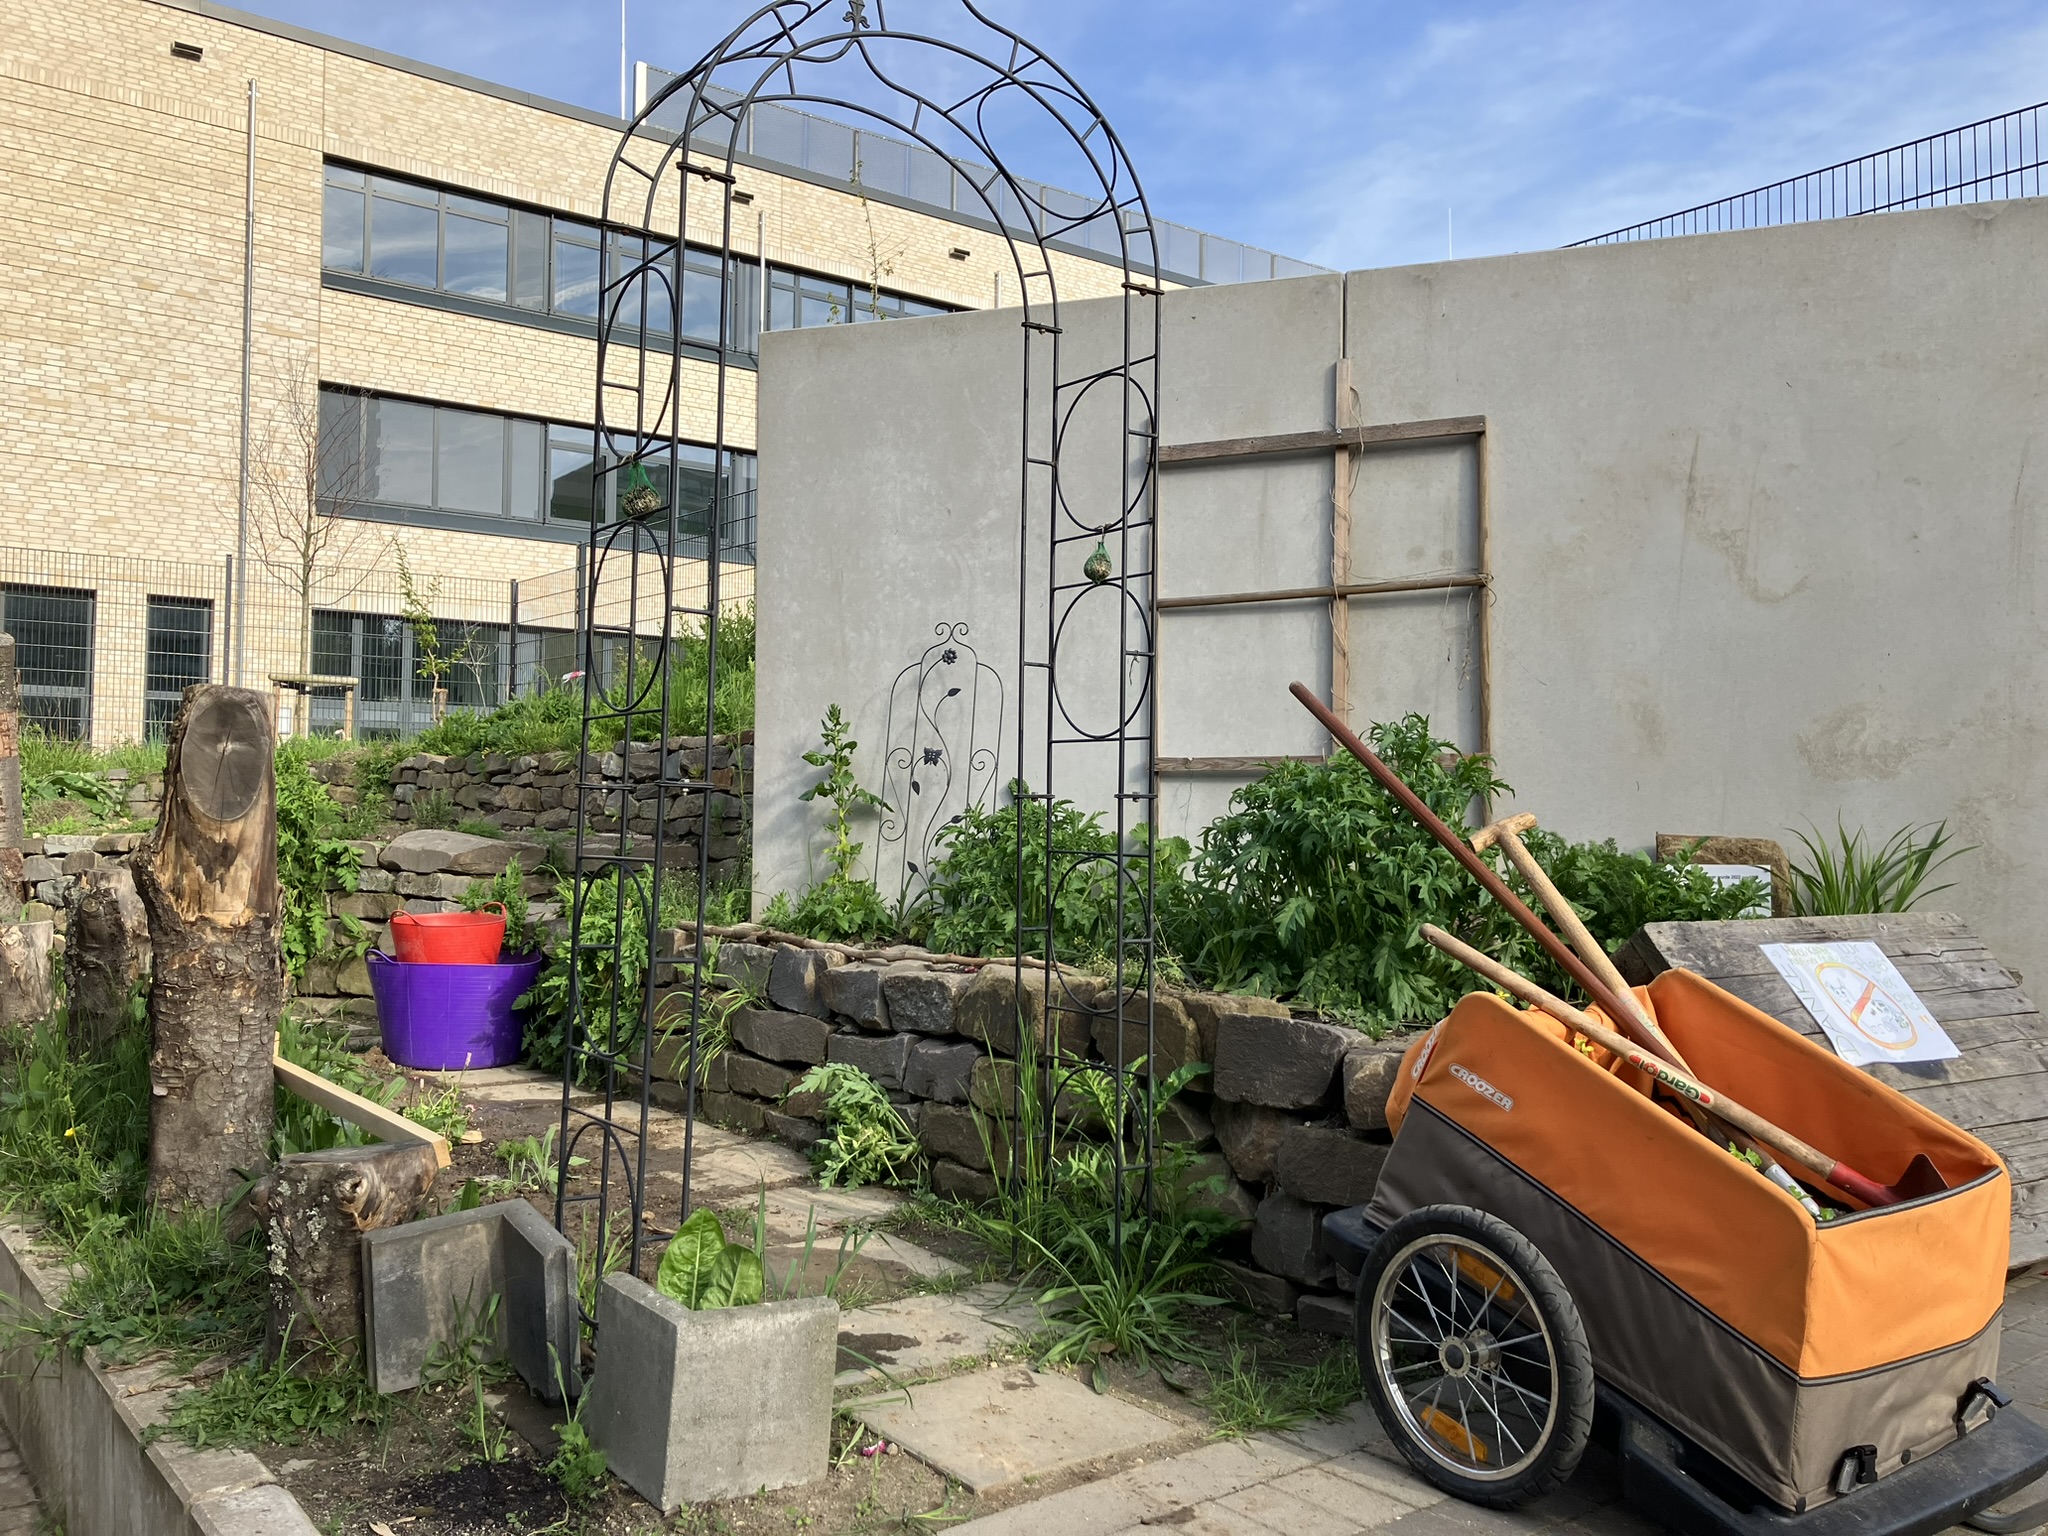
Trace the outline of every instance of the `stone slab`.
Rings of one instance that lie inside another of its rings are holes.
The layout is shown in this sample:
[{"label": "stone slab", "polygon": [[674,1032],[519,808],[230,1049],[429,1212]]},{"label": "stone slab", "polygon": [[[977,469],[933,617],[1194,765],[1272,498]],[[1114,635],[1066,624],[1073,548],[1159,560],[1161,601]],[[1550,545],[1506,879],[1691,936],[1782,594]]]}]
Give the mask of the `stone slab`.
[{"label": "stone slab", "polygon": [[891,1029],[938,1036],[956,1033],[956,1003],[975,978],[971,973],[939,971],[915,962],[899,962],[884,971],[880,989],[886,1002]]},{"label": "stone slab", "polygon": [[762,1058],[787,1064],[812,1065],[825,1061],[832,1030],[825,1018],[802,1012],[746,1008],[736,1011],[732,1025],[733,1038],[743,1048]]},{"label": "stone slab", "polygon": [[822,1020],[828,1018],[832,1010],[820,993],[820,980],[828,969],[843,962],[838,953],[812,949],[781,948],[774,951],[767,994],[775,1007],[792,1013],[810,1015]]},{"label": "stone slab", "polygon": [[[455,1212],[364,1234],[363,1251],[366,1367],[373,1391],[396,1392],[418,1386],[433,1348],[454,1343],[490,1315],[490,1349],[509,1362],[533,1391],[550,1401],[579,1392],[575,1247],[523,1200],[509,1200],[474,1210]],[[491,1297],[499,1298],[495,1313],[488,1312]]]},{"label": "stone slab", "polygon": [[1184,1431],[1175,1423],[1115,1397],[1097,1394],[1074,1378],[1017,1368],[979,1371],[918,1387],[907,1403],[900,1398],[854,1408],[864,1424],[979,1495],[1054,1474],[1078,1464],[1172,1440]]},{"label": "stone slab", "polygon": [[837,1380],[842,1386],[885,1376],[906,1382],[1017,1343],[1043,1321],[1028,1294],[1006,1284],[985,1284],[954,1293],[912,1296],[843,1313],[840,1326],[841,1368]]},{"label": "stone slab", "polygon": [[906,1065],[915,1037],[905,1034],[881,1036],[834,1034],[828,1042],[827,1055],[829,1061],[849,1065],[865,1073],[886,1089],[904,1089]]},{"label": "stone slab", "polygon": [[1315,1106],[1329,1094],[1340,1059],[1358,1038],[1356,1032],[1307,1020],[1274,1018],[1250,1013],[1225,1013],[1219,1018],[1212,1088],[1219,1099],[1285,1109]]},{"label": "stone slab", "polygon": [[582,1410],[582,1421],[614,1473],[667,1515],[682,1505],[789,1486],[822,1477],[827,1470],[832,1415],[832,1376],[840,1309],[825,1297],[772,1302],[746,1307],[690,1311],[629,1275],[607,1275],[600,1292],[597,1363]]},{"label": "stone slab", "polygon": [[1369,1202],[1391,1147],[1367,1141],[1346,1130],[1322,1126],[1292,1126],[1282,1136],[1274,1172],[1280,1186],[1301,1201],[1340,1208]]},{"label": "stone slab", "polygon": [[964,1103],[968,1099],[972,1076],[977,1062],[983,1059],[984,1048],[972,1042],[950,1043],[932,1040],[917,1040],[913,1045],[904,1069],[903,1084],[906,1091],[922,1099],[953,1104]]}]

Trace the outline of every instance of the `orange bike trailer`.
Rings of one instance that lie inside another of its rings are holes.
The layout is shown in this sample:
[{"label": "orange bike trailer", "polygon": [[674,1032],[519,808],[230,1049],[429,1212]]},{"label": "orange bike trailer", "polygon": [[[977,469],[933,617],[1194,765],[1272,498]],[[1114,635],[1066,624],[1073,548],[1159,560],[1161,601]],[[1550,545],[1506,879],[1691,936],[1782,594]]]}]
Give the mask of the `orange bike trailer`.
[{"label": "orange bike trailer", "polygon": [[1668,1524],[1705,1533],[1804,1529],[1909,1536],[1954,1524],[2048,1472],[2048,1435],[2013,1411],[1995,1385],[2012,1182],[1989,1147],[1694,973],[1673,970],[1637,993],[1703,1083],[1882,1181],[1924,1152],[1948,1188],[1901,1204],[1864,1210],[1818,1185],[1823,1218],[1729,1147],[1702,1134],[1635,1071],[1548,1017],[1476,992],[1409,1049],[1387,1109],[1396,1134],[1371,1203],[1327,1218],[1328,1247],[1357,1281],[1357,1336],[1369,1394],[1398,1445],[1438,1485],[1485,1503],[1515,1504],[1532,1456],[1582,1415],[1616,1438],[1631,1499]]}]

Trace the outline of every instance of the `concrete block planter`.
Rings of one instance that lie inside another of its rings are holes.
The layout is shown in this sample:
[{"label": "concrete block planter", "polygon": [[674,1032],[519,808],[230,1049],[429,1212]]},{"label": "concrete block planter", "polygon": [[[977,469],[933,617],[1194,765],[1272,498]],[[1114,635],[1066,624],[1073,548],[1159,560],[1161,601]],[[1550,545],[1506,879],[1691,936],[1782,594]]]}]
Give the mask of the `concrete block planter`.
[{"label": "concrete block planter", "polygon": [[685,1504],[788,1486],[824,1476],[828,1463],[839,1308],[825,1297],[692,1312],[629,1275],[607,1275],[600,1292],[597,1360],[581,1419],[615,1474],[666,1514]]}]

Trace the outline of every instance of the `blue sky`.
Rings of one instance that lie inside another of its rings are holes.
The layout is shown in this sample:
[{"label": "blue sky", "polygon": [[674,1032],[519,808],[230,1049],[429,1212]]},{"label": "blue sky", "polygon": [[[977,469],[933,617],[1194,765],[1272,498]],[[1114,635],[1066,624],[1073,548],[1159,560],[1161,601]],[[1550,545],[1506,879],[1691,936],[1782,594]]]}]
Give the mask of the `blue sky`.
[{"label": "blue sky", "polygon": [[[988,13],[1028,35],[1083,82],[1121,133],[1159,215],[1339,269],[1441,259],[1450,209],[1458,257],[1554,246],[2048,98],[2048,7],[2000,0],[1681,4],[1594,0],[1390,5],[1357,0],[981,0]],[[618,0],[254,0],[257,12],[573,103],[617,110]],[[628,0],[631,56],[680,68],[754,8],[724,0]],[[1056,167],[1025,164],[1018,171],[1060,180]]]}]

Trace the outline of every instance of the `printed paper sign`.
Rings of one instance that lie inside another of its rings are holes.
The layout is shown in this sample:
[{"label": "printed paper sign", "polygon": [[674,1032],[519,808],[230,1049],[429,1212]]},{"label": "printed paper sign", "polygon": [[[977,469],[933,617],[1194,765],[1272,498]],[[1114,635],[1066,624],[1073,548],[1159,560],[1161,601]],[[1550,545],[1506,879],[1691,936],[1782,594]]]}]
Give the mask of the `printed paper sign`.
[{"label": "printed paper sign", "polygon": [[1827,1035],[1839,1056],[1853,1065],[1947,1060],[1960,1056],[1960,1051],[1876,943],[1866,942],[1770,944],[1759,946]]}]

